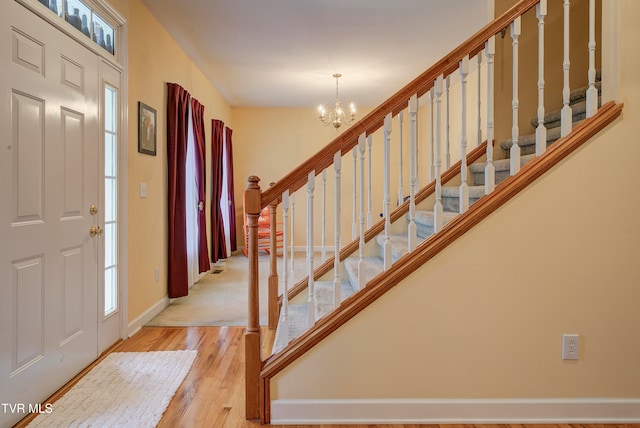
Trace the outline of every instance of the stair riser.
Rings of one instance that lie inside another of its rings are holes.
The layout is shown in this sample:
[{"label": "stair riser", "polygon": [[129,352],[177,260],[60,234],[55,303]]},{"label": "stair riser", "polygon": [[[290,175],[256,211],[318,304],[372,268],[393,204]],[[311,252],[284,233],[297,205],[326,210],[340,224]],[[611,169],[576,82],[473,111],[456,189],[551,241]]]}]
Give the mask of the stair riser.
[{"label": "stair riser", "polygon": [[[392,263],[394,263],[401,257],[407,253],[406,249],[405,251],[399,252],[401,251],[392,251]],[[384,260],[384,250],[382,246],[380,246],[379,251],[379,257]]]},{"label": "stair riser", "polygon": [[[485,185],[485,172],[480,172],[478,173],[472,173],[472,179],[474,185]],[[510,171],[508,170],[495,171],[495,183],[498,184],[510,176]],[[526,152],[521,154],[527,154]]]},{"label": "stair riser", "polygon": [[419,223],[416,223],[416,228],[417,234],[419,238],[424,239],[428,238],[429,236],[433,234],[433,227],[428,225],[424,225]]},{"label": "stair riser", "polygon": [[[442,201],[444,211],[459,212],[460,208],[459,201],[459,197],[449,197],[443,196]],[[469,201],[470,205],[476,202],[480,198],[470,198]],[[420,226],[418,226],[418,234],[420,234]],[[433,230],[431,226],[431,233],[433,233]]]},{"label": "stair riser", "polygon": [[[586,117],[586,112],[583,112],[578,114],[574,114],[572,117],[572,121],[574,122],[584,120]],[[545,123],[545,127],[548,129],[558,127],[562,126],[561,125],[561,120],[556,120],[558,121],[554,121],[547,123]]]},{"label": "stair riser", "polygon": [[[536,150],[535,145],[528,145],[524,146],[519,147],[521,151],[521,156],[535,154]],[[547,140],[547,148],[553,144],[553,143],[558,140],[555,139],[551,140]],[[506,159],[510,154],[510,151],[502,149],[503,153]],[[498,183],[497,178],[496,179],[496,183]]]}]

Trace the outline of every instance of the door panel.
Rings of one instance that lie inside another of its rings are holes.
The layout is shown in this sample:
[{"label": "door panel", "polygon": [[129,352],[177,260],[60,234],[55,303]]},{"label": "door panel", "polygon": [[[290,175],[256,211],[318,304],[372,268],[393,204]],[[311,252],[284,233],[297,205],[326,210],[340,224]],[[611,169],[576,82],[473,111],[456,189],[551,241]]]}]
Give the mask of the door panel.
[{"label": "door panel", "polygon": [[[0,356],[0,402],[27,405],[41,402],[94,360],[98,352],[98,259],[102,243],[101,236],[90,237],[89,230],[97,221],[90,211],[91,204],[99,205],[99,96],[98,57],[14,1],[8,1],[0,17],[0,64],[3,77],[0,81],[0,127],[5,135],[5,143],[0,148],[0,197],[4,203],[0,204]],[[13,423],[26,415],[0,412],[0,427]]]},{"label": "door panel", "polygon": [[12,218],[12,226],[17,227],[28,223],[43,222],[44,218],[43,208],[44,202],[43,186],[44,130],[45,105],[44,100],[21,93],[12,91],[12,120],[11,126],[13,130],[11,155],[12,171],[11,189],[13,213]]},{"label": "door panel", "polygon": [[15,296],[13,318],[11,323],[12,329],[12,342],[9,349],[12,349],[11,376],[15,375],[44,356],[44,318],[40,309],[44,302],[44,263],[43,256],[37,256],[27,259],[13,262],[12,271],[12,295]]},{"label": "door panel", "polygon": [[82,217],[83,207],[88,207],[88,201],[84,200],[85,193],[83,189],[84,166],[83,161],[84,160],[83,145],[86,141],[83,134],[85,129],[84,122],[84,116],[82,113],[61,109],[62,125],[63,147],[64,182],[62,187],[64,204],[62,208],[62,219],[70,220]]}]

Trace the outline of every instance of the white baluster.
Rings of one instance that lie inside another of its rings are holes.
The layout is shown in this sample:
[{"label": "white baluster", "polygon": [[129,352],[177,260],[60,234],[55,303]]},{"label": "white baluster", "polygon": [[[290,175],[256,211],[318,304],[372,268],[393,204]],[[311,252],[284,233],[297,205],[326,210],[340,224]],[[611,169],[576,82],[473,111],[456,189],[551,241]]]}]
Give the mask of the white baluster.
[{"label": "white baluster", "polygon": [[341,289],[340,266],[340,256],[339,258],[341,243],[340,237],[341,193],[341,166],[342,160],[341,153],[339,150],[334,156],[335,184],[335,228],[334,243],[335,247],[334,254],[334,309],[340,305],[341,301]]},{"label": "white baluster", "polygon": [[441,74],[437,79],[434,84],[436,103],[436,138],[435,142],[436,154],[435,174],[436,184],[435,191],[434,220],[434,233],[438,232],[442,229],[443,223],[442,189],[441,186],[441,125],[442,121],[441,112],[441,98],[443,91],[443,77]]},{"label": "white baluster", "polygon": [[461,156],[461,182],[459,190],[459,212],[463,213],[467,211],[469,207],[469,189],[467,181],[467,176],[468,172],[466,155],[467,143],[467,125],[466,120],[467,114],[467,78],[469,71],[469,57],[467,54],[460,63],[461,87]]},{"label": "white baluster", "polygon": [[358,147],[354,147],[352,152],[353,160],[353,182],[352,205],[352,240],[355,240],[358,235],[356,218],[357,206],[357,153]]},{"label": "white baluster", "polygon": [[519,38],[521,31],[521,17],[517,17],[511,24],[512,50],[513,50],[512,71],[513,75],[512,80],[513,84],[512,89],[513,96],[512,107],[512,145],[510,151],[510,174],[514,175],[520,170],[521,162],[521,150],[519,146],[519,133],[518,114],[519,110],[518,81],[519,43]]},{"label": "white baluster", "polygon": [[315,188],[315,171],[308,173],[307,193],[307,258],[308,266],[307,270],[308,278],[308,326],[310,327],[314,325],[316,317],[315,308],[315,300],[314,279],[313,275],[314,267],[314,246],[313,221],[313,192]]},{"label": "white baluster", "polygon": [[[295,204],[295,192],[290,194],[291,218],[291,226],[290,231],[291,229],[290,244],[291,255],[290,262],[290,276],[292,283],[295,283],[294,271],[295,265],[295,259],[294,254],[295,256],[294,247],[294,236]],[[286,241],[282,244],[286,246]]]},{"label": "white baluster", "polygon": [[288,306],[288,300],[289,278],[287,265],[288,255],[287,247],[288,229],[289,190],[286,190],[282,196],[283,224],[283,232],[282,279],[284,288],[283,293],[281,313],[281,323],[280,328],[282,329],[282,333],[288,342],[289,334]]},{"label": "white baluster", "polygon": [[384,135],[384,184],[383,207],[383,213],[385,220],[384,238],[383,249],[384,271],[388,270],[391,266],[392,259],[391,250],[390,229],[391,225],[390,218],[390,135],[392,128],[392,114],[390,113],[385,116],[383,129]]},{"label": "white baluster", "polygon": [[[433,87],[429,92],[430,116],[430,173],[429,182],[432,182],[435,178],[435,171],[434,136],[434,110],[435,112],[434,105],[435,98],[434,91]],[[418,157],[417,146],[416,144],[416,157]],[[418,171],[416,171],[416,176],[418,175]],[[415,184],[418,185],[419,181]],[[416,137],[417,140],[417,134]]]},{"label": "white baluster", "polygon": [[410,195],[409,214],[408,237],[408,251],[411,252],[417,247],[417,227],[415,221],[415,212],[416,208],[415,203],[415,197],[417,182],[417,138],[416,125],[418,106],[417,95],[413,95],[409,101],[410,133],[410,181],[409,185]]},{"label": "white baluster", "polygon": [[569,104],[570,102],[570,86],[569,82],[570,70],[569,43],[570,4],[570,0],[564,0],[563,6],[564,8],[564,54],[563,69],[564,73],[563,92],[563,107],[561,111],[561,136],[563,137],[569,134],[572,129],[572,109]]},{"label": "white baluster", "polygon": [[481,104],[481,86],[482,88],[481,79],[481,73],[482,55],[481,51],[477,56],[477,64],[478,62],[477,73],[478,73],[477,80],[478,85],[477,88],[477,138],[476,140],[478,148],[482,143],[482,133]]},{"label": "white baluster", "polygon": [[369,135],[367,139],[368,151],[368,171],[367,204],[367,229],[372,226],[372,209],[371,207],[372,203],[371,199],[372,183],[371,164],[372,166],[372,135]]},{"label": "white baluster", "polygon": [[487,146],[486,150],[487,164],[485,168],[485,194],[491,193],[495,187],[495,167],[493,164],[493,137],[494,139],[493,108],[494,101],[493,84],[494,58],[495,52],[495,36],[492,36],[486,43],[485,51],[487,58]]},{"label": "white baluster", "polygon": [[400,206],[404,202],[403,179],[403,139],[402,135],[403,129],[403,111],[398,113],[399,131],[399,183],[397,205]]},{"label": "white baluster", "polygon": [[598,92],[595,86],[596,71],[595,66],[595,51],[596,47],[595,32],[595,0],[589,0],[589,41],[588,45],[589,53],[589,68],[588,73],[589,87],[586,96],[586,117],[588,118],[593,116],[597,112],[598,106]]},{"label": "white baluster", "polygon": [[321,221],[321,260],[324,262],[326,259],[326,168],[322,173],[322,201],[321,212],[322,216]]},{"label": "white baluster", "polygon": [[544,58],[545,54],[544,45],[544,20],[547,14],[547,0],[540,0],[540,2],[536,7],[536,12],[538,20],[538,108],[537,112],[538,120],[538,125],[536,128],[536,156],[540,156],[546,151],[547,139],[547,131],[544,120],[545,113],[544,100],[544,89],[545,85],[544,74]]},{"label": "white baluster", "polygon": [[360,203],[359,205],[360,209],[360,230],[359,251],[358,274],[358,288],[363,289],[366,283],[365,278],[364,246],[365,245],[364,234],[365,226],[364,203],[364,160],[366,148],[366,136],[364,133],[359,136],[358,143],[358,149],[360,153],[360,195],[359,199]]},{"label": "white baluster", "polygon": [[446,109],[445,116],[446,114],[445,125],[445,136],[446,146],[445,165],[445,169],[448,170],[451,164],[450,161],[450,115],[450,76],[447,76],[445,81],[446,83]]}]

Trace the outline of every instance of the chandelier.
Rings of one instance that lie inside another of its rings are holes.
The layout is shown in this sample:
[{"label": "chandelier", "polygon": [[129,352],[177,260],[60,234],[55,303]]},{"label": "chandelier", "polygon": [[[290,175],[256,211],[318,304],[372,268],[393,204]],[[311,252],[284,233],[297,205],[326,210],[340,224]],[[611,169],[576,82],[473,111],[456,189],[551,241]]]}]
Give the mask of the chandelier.
[{"label": "chandelier", "polygon": [[338,80],[342,75],[338,73],[332,75],[336,80],[336,91],[335,106],[333,111],[327,112],[322,104],[318,107],[319,119],[326,126],[333,125],[336,130],[344,123],[349,125],[355,121],[355,106],[352,102],[350,105],[350,115],[348,119],[340,105],[338,89]]}]

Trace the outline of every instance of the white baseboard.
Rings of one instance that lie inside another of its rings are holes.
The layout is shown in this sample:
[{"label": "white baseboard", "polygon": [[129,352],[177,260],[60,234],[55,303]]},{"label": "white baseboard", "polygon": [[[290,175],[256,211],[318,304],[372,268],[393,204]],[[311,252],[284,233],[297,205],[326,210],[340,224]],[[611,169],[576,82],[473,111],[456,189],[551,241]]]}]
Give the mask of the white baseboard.
[{"label": "white baseboard", "polygon": [[502,424],[510,423],[525,424],[566,423],[640,423],[640,398],[624,399],[577,399],[439,399],[435,400],[411,399],[398,400],[388,399],[334,400],[271,400],[271,425],[358,424]]},{"label": "white baseboard", "polygon": [[[296,253],[301,252],[305,252],[306,254],[307,248],[308,247],[304,246],[294,246],[292,250]],[[325,249],[326,253],[331,256],[333,255],[335,246],[326,246]],[[322,251],[322,247],[320,246],[314,246],[314,252],[321,253]],[[238,251],[242,251],[246,248],[244,246],[240,246],[239,248],[238,246]],[[287,249],[290,250],[291,246],[288,246]]]},{"label": "white baseboard", "polygon": [[151,320],[169,305],[169,299],[167,295],[157,302],[146,311],[139,316],[128,324],[127,331],[127,337],[131,337],[141,329],[141,327]]},{"label": "white baseboard", "polygon": [[[307,248],[308,247],[304,246],[294,246],[293,249],[294,252],[305,252],[306,254]],[[328,255],[333,255],[335,246],[327,246],[326,245],[325,250]],[[321,253],[322,251],[322,246],[314,246],[314,252]]]}]

